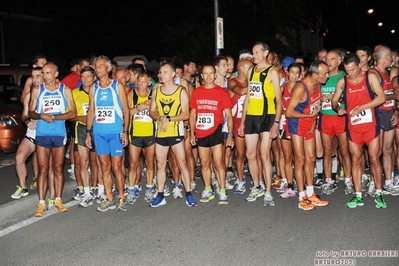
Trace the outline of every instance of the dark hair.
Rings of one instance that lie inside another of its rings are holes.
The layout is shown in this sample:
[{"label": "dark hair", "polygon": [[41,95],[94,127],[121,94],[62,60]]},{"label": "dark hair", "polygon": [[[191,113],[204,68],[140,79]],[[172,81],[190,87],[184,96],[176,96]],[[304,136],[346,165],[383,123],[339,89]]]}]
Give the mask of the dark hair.
[{"label": "dark hair", "polygon": [[203,64],[201,72],[202,74],[202,70],[206,67],[212,67],[215,73],[216,71],[216,69],[214,65],[210,63],[206,63],[204,64]]},{"label": "dark hair", "polygon": [[171,67],[174,72],[176,71],[176,67],[174,62],[169,60],[166,60],[160,63],[160,67],[162,67],[168,65]]},{"label": "dark hair", "polygon": [[369,46],[363,45],[358,47],[357,46],[356,51],[365,51],[367,55],[368,56],[372,56],[372,50]]},{"label": "dark hair", "polygon": [[90,66],[86,66],[82,68],[80,72],[80,74],[84,73],[85,72],[91,72],[93,75],[94,77],[96,74],[96,73],[94,69]]},{"label": "dark hair", "polygon": [[226,62],[228,61],[227,57],[226,57],[222,55],[216,55],[218,56],[214,57],[213,62],[213,66],[219,66],[221,60],[226,60]]},{"label": "dark hair", "polygon": [[33,66],[32,71],[41,71],[42,69],[42,67],[34,67]]},{"label": "dark hair", "polygon": [[131,64],[125,69],[127,70],[131,70],[134,74],[141,73],[145,71],[144,66],[142,64],[134,63],[136,64]]},{"label": "dark hair", "polygon": [[350,53],[346,56],[345,57],[343,62],[345,66],[346,65],[347,65],[353,62],[357,65],[361,64],[360,63],[360,58],[354,53]]},{"label": "dark hair", "polygon": [[31,62],[32,62],[32,66],[33,65],[37,64],[39,59],[43,58],[47,60],[47,57],[45,55],[41,54],[37,54],[35,55],[34,55]]},{"label": "dark hair", "polygon": [[303,72],[302,71],[302,70],[301,66],[305,64],[302,63],[295,62],[291,63],[288,67],[287,70],[288,72],[291,68],[295,67],[299,68],[299,73]]}]

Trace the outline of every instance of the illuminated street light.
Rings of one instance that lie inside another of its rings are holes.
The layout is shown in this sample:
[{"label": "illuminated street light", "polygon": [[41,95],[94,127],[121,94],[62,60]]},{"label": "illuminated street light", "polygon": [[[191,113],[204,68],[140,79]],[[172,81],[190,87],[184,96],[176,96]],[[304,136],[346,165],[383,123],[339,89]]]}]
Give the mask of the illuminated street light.
[{"label": "illuminated street light", "polygon": [[384,23],[380,22],[377,24],[379,27],[383,26],[383,24]]},{"label": "illuminated street light", "polygon": [[396,30],[392,29],[391,32],[393,34],[396,32],[394,31]]},{"label": "illuminated street light", "polygon": [[368,9],[367,13],[370,14],[371,14],[375,11],[372,9]]}]

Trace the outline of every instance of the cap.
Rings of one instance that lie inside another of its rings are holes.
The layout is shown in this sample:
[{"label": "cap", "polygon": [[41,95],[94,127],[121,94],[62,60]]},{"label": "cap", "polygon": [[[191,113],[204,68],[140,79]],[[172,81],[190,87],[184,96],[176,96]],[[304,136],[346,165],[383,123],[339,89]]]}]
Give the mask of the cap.
[{"label": "cap", "polygon": [[285,57],[282,61],[282,66],[283,68],[287,68],[290,64],[295,62],[295,59],[291,57]]},{"label": "cap", "polygon": [[243,59],[244,58],[248,58],[248,57],[252,59],[253,57],[253,55],[249,53],[244,53],[239,56],[239,60]]}]

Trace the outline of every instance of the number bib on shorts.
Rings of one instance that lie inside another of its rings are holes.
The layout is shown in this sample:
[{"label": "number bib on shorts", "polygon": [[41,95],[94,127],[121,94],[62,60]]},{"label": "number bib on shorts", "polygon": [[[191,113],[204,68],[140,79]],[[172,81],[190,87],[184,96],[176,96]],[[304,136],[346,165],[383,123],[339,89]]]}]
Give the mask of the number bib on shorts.
[{"label": "number bib on shorts", "polygon": [[262,99],[263,96],[261,90],[263,87],[261,82],[256,82],[250,81],[250,85],[249,87],[250,93],[250,97],[253,98],[258,99]]},{"label": "number bib on shorts", "polygon": [[97,118],[96,122],[99,123],[105,124],[106,123],[115,123],[115,110],[113,106],[97,106]]},{"label": "number bib on shorts", "polygon": [[243,108],[244,103],[245,99],[245,95],[241,96],[238,100],[237,105],[238,108],[237,109],[237,118],[242,118]]},{"label": "number bib on shorts", "polygon": [[208,113],[199,113],[196,125],[196,128],[200,130],[207,130],[214,127],[214,114]]},{"label": "number bib on shorts", "polygon": [[63,100],[61,95],[51,95],[47,96],[43,96],[41,100],[42,100],[42,104],[44,113],[61,113],[61,101]]},{"label": "number bib on shorts", "polygon": [[372,113],[370,109],[366,109],[357,115],[353,117],[350,117],[351,124],[354,125],[358,125],[368,123],[374,122],[373,121]]}]

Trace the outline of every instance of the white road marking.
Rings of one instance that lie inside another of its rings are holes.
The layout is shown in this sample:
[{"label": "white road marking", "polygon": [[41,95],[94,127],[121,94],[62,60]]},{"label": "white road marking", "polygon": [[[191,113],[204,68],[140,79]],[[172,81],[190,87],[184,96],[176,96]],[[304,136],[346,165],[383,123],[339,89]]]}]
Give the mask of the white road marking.
[{"label": "white road marking", "polygon": [[[36,222],[48,217],[56,213],[58,213],[57,211],[52,209],[45,212],[45,215],[42,217],[33,217],[19,223],[6,228],[2,230],[0,230],[0,237],[1,237],[17,230]],[[79,203],[79,201],[71,201],[65,204],[64,205],[68,208],[69,208]]]}]

